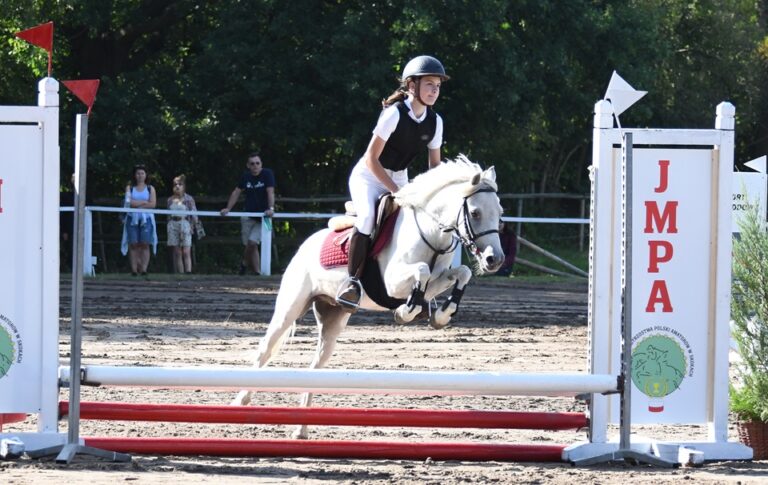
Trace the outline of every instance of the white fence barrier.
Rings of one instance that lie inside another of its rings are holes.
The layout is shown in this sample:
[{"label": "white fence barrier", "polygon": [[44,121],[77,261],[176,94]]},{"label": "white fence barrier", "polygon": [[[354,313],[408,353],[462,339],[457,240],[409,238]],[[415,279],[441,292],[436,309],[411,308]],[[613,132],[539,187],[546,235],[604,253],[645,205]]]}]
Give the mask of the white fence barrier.
[{"label": "white fence barrier", "polygon": [[[167,215],[178,215],[185,216],[194,215],[201,217],[258,217],[262,219],[265,217],[263,212],[231,212],[223,216],[217,211],[178,211],[163,209],[140,209],[98,206],[87,206],[84,219],[85,228],[84,261],[83,274],[89,276],[95,276],[98,260],[93,254],[93,235],[92,214],[96,212],[121,213],[140,212]],[[267,224],[261,224],[262,238],[262,243],[260,247],[260,274],[265,275],[271,275],[272,245],[272,232]],[[534,223],[561,224],[576,224],[589,225],[589,219],[571,218],[511,217],[502,217],[503,222]],[[290,213],[278,212],[273,215],[272,219],[328,219],[341,215],[337,213]],[[459,266],[461,262],[461,251],[455,251],[453,266]],[[61,211],[72,211],[72,207],[62,207]]]}]

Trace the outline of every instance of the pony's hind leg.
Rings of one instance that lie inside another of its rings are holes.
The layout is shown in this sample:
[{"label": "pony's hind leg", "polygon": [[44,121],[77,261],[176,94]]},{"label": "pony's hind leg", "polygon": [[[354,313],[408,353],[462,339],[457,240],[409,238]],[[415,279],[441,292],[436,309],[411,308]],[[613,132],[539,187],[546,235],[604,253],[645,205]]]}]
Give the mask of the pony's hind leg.
[{"label": "pony's hind leg", "polygon": [[[275,357],[285,341],[288,337],[290,329],[294,326],[296,321],[306,313],[311,303],[309,290],[302,284],[291,284],[284,279],[278,294],[274,313],[265,334],[260,341],[256,356],[254,360],[254,366],[260,368],[265,366]],[[231,405],[246,405],[250,403],[252,396],[252,390],[241,390],[231,403]]]},{"label": "pony's hind leg", "polygon": [[[309,367],[311,369],[324,368],[333,353],[338,337],[345,328],[351,314],[347,312],[341,307],[322,300],[318,300],[314,302],[313,309],[319,330],[317,349],[313,360]],[[291,436],[296,439],[304,439],[308,438],[308,429],[307,425],[298,425]],[[312,393],[304,393],[301,398],[300,402],[300,406],[305,407],[310,407],[312,400]]]}]

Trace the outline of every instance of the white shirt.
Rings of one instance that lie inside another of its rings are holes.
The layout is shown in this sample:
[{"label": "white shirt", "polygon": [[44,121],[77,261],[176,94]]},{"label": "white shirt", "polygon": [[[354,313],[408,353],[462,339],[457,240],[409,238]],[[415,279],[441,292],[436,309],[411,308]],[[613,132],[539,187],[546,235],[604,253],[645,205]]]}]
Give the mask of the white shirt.
[{"label": "white shirt", "polygon": [[[396,106],[392,105],[383,110],[372,133],[385,141],[387,141],[396,128],[399,121],[400,112]],[[443,125],[442,118],[436,112],[436,127],[434,137],[427,145],[429,149],[438,149],[442,146]],[[420,117],[416,117],[412,109],[410,99],[405,99],[404,103],[408,109],[408,113],[411,118],[418,123],[422,122],[426,119],[427,111],[426,108]]]}]

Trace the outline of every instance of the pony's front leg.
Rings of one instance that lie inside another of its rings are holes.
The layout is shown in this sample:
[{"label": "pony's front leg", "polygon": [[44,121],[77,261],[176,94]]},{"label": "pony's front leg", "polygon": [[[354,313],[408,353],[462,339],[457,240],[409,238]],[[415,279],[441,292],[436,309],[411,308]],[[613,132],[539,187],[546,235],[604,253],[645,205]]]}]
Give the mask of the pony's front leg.
[{"label": "pony's front leg", "polygon": [[442,329],[448,324],[457,310],[465,288],[471,278],[472,274],[471,270],[464,264],[455,268],[449,269],[442,273],[439,277],[432,281],[426,296],[428,301],[441,294],[453,284],[454,286],[450,296],[445,301],[436,311],[432,313],[430,320],[430,325],[436,329]]},{"label": "pony's front leg", "polygon": [[398,298],[408,297],[409,301],[395,309],[394,316],[396,323],[401,324],[411,322],[417,315],[423,311],[423,305],[428,305],[424,297],[424,292],[431,274],[429,266],[425,263],[420,262],[413,264],[390,265],[385,272],[384,278],[387,291],[390,296]]}]

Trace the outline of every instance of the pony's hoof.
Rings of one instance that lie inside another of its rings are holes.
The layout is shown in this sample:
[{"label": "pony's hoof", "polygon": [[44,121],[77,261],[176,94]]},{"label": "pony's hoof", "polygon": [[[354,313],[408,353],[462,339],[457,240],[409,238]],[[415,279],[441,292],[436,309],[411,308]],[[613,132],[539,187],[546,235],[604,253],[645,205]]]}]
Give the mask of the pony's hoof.
[{"label": "pony's hoof", "polygon": [[438,330],[445,328],[449,324],[453,314],[448,314],[444,312],[439,311],[432,314],[431,318],[429,319],[429,323],[432,328]]},{"label": "pony's hoof", "polygon": [[433,329],[440,330],[446,327],[450,321],[451,320],[447,320],[444,322],[437,321],[437,320],[433,318],[429,321],[430,325]]},{"label": "pony's hoof", "polygon": [[291,438],[293,439],[300,440],[304,440],[308,439],[308,434],[307,430],[302,428],[298,428],[291,433]]},{"label": "pony's hoof", "polygon": [[240,391],[236,397],[231,401],[230,406],[245,406],[249,404],[251,400],[251,395],[249,391]]},{"label": "pony's hoof", "polygon": [[393,316],[394,318],[394,322],[398,325],[404,325],[410,322],[402,318],[402,317],[399,312],[394,312]]},{"label": "pony's hoof", "polygon": [[414,318],[417,313],[416,309],[415,311],[409,313],[407,310],[401,311],[400,312],[398,308],[393,314],[395,323],[399,325],[403,325],[411,323],[414,321]]}]

